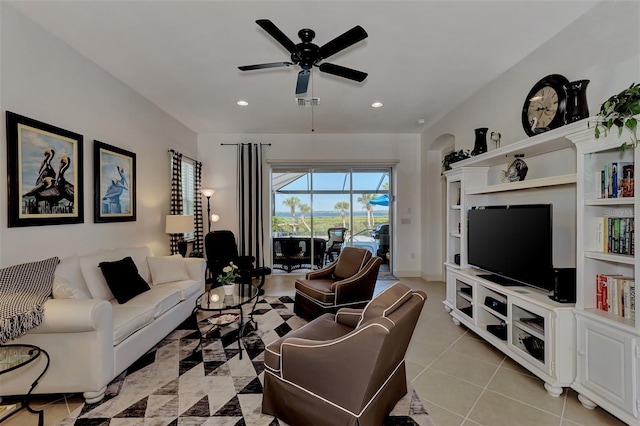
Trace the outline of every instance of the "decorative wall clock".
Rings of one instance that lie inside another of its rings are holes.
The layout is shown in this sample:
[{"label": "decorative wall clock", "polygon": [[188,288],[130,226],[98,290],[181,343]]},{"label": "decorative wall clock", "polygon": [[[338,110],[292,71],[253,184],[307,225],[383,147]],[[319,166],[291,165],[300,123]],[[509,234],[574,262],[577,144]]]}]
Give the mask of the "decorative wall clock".
[{"label": "decorative wall clock", "polygon": [[569,83],[568,79],[561,75],[557,74],[552,74],[543,78],[535,84],[527,96],[524,103],[522,111],[522,122],[524,131],[529,137],[564,125],[564,118],[566,107],[566,93],[562,85]]}]

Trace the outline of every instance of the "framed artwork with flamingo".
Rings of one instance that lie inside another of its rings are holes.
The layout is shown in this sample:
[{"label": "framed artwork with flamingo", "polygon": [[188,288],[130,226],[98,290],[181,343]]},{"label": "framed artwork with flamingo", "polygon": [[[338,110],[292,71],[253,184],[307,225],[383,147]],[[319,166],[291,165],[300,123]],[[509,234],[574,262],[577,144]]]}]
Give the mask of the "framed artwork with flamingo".
[{"label": "framed artwork with flamingo", "polygon": [[136,154],[114,146],[95,140],[94,145],[94,223],[102,223],[132,221],[136,221]]},{"label": "framed artwork with flamingo", "polygon": [[30,118],[6,110],[7,158],[8,200],[8,227],[17,227],[84,223],[83,179],[83,136],[79,134]]}]

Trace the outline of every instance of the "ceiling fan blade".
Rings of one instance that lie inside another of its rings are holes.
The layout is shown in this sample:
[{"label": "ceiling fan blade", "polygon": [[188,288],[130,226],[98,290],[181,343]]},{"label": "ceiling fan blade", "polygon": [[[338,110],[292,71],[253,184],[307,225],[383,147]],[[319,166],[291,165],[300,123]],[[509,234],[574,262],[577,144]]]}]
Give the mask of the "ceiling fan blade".
[{"label": "ceiling fan blade", "polygon": [[368,74],[363,72],[333,64],[329,63],[324,63],[319,66],[320,71],[335,75],[341,77],[361,82],[367,78]]},{"label": "ceiling fan blade", "polygon": [[268,19],[260,19],[255,22],[262,28],[284,47],[288,51],[293,54],[296,50],[296,44]]},{"label": "ceiling fan blade", "polygon": [[320,47],[319,51],[319,55],[323,60],[342,50],[368,37],[368,35],[362,27],[358,25]]},{"label": "ceiling fan blade", "polygon": [[311,70],[303,70],[299,72],[296,87],[296,95],[300,94],[305,93],[307,92],[309,80],[311,72]]},{"label": "ceiling fan blade", "polygon": [[281,67],[287,67],[291,65],[293,65],[293,63],[287,62],[276,62],[272,63],[258,64],[254,65],[242,66],[237,67],[242,71],[246,71],[262,69]]}]

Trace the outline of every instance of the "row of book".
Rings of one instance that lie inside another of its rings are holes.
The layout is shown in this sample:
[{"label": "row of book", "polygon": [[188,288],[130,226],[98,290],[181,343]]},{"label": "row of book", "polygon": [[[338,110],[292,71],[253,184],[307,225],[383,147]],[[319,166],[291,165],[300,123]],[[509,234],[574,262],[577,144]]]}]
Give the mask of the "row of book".
[{"label": "row of book", "polygon": [[635,254],[634,221],[634,217],[595,217],[595,245],[594,250],[600,252],[633,255]]},{"label": "row of book", "polygon": [[633,278],[620,275],[610,274],[596,274],[596,307],[601,310],[613,313],[619,316],[632,319],[635,319],[635,282]]},{"label": "row of book", "polygon": [[597,190],[597,198],[609,198],[634,197],[634,163],[630,162],[614,162],[605,165],[603,169],[598,171],[597,182],[599,182]]}]

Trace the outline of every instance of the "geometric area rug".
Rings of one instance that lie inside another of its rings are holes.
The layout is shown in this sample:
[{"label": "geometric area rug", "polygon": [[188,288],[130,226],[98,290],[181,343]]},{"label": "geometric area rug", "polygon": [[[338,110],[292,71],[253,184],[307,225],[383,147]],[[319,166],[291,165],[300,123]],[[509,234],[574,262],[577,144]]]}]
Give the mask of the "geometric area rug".
[{"label": "geometric area rug", "polygon": [[[254,318],[258,325],[257,330],[249,323],[241,340],[243,352],[240,360],[237,339],[237,322],[204,337],[202,346],[194,352],[199,342],[196,326],[205,332],[212,326],[206,320],[210,314],[199,312],[197,325],[189,318],[109,384],[104,399],[95,404],[83,404],[59,425],[94,426],[190,426],[195,425],[218,426],[267,426],[286,425],[283,421],[261,413],[265,346],[291,331],[307,323],[293,314],[293,299],[287,296],[277,297],[264,296],[260,299],[256,307]],[[385,421],[384,426],[409,425],[434,426],[432,421],[414,390],[408,384],[408,392],[397,404]]]}]

